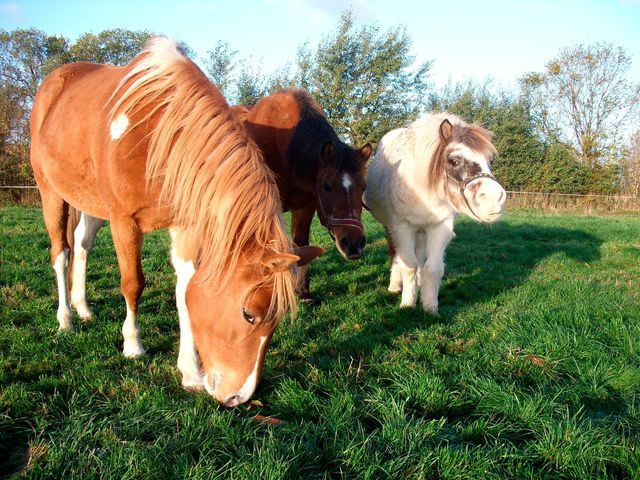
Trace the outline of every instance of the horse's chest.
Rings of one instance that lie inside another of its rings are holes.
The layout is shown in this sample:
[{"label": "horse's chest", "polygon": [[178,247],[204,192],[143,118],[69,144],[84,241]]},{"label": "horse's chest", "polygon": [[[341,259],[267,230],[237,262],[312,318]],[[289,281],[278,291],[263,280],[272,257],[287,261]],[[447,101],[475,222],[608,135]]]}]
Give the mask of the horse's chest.
[{"label": "horse's chest", "polygon": [[403,188],[398,189],[394,204],[394,209],[399,217],[405,221],[414,225],[419,226],[430,224],[437,223],[451,216],[453,210],[444,199],[437,198],[433,195],[429,195],[423,190],[418,189],[409,183],[404,183]]}]

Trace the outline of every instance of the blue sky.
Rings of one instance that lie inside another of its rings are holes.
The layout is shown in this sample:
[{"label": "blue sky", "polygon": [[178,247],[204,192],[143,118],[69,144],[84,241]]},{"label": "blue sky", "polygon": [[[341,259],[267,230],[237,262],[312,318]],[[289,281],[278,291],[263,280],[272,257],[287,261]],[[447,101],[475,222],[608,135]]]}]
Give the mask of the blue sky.
[{"label": "blue sky", "polygon": [[323,35],[333,31],[341,12],[351,6],[359,22],[375,22],[384,29],[399,25],[405,26],[413,41],[412,51],[418,61],[433,60],[432,79],[438,87],[450,79],[454,81],[494,79],[498,86],[512,87],[521,75],[529,71],[538,71],[563,48],[580,43],[606,41],[623,47],[633,60],[630,79],[640,82],[640,0],[414,0],[355,0],[348,2],[337,0],[250,0],[221,1],[187,0],[179,1],[157,0],[0,0],[0,28],[7,30],[35,27],[51,34],[61,34],[73,40],[86,31],[97,33],[105,29],[120,27],[135,30],[145,29],[168,35],[185,42],[198,54],[203,55],[220,40],[226,41],[244,57],[249,57],[268,72],[294,60],[298,47],[307,40],[313,48]]}]

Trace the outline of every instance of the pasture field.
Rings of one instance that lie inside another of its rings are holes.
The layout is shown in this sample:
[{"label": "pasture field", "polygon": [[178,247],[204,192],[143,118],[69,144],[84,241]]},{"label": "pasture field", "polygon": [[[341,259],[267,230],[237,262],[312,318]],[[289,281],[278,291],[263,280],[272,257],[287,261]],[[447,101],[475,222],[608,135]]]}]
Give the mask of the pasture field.
[{"label": "pasture field", "polygon": [[[87,295],[97,319],[87,324],[74,319],[75,332],[58,335],[55,316],[57,297],[41,212],[36,208],[14,207],[0,209],[0,476],[35,478],[191,478],[276,479],[365,478],[479,479],[640,478],[640,216],[593,217],[509,212],[501,222],[487,227],[461,218],[446,257],[447,267],[440,293],[440,316],[424,314],[420,308],[399,310],[399,299],[386,292],[389,265],[382,228],[366,213],[364,219],[370,241],[363,259],[349,264],[342,260],[325,230],[316,222],[312,237],[329,252],[312,266],[312,289],[322,302],[314,309],[301,306],[297,319],[280,323],[269,349],[262,378],[251,405],[225,410],[206,395],[183,392],[177,367],[178,324],[174,301],[174,278],[168,259],[168,235],[161,231],[147,237],[142,260],[148,283],[140,305],[144,357],[129,361],[120,354],[125,307],[119,291],[119,272],[108,228],[100,231],[89,267]],[[256,420],[256,415],[276,417],[280,424]]]}]

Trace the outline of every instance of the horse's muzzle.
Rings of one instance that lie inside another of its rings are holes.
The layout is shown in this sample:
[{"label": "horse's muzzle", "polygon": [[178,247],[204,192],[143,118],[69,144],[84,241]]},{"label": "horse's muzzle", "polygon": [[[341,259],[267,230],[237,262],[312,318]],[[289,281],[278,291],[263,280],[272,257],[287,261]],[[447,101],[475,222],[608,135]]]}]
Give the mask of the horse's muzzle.
[{"label": "horse's muzzle", "polygon": [[364,235],[354,238],[348,235],[344,235],[337,242],[339,249],[344,257],[348,260],[354,260],[359,259],[363,255],[366,244],[366,236]]}]

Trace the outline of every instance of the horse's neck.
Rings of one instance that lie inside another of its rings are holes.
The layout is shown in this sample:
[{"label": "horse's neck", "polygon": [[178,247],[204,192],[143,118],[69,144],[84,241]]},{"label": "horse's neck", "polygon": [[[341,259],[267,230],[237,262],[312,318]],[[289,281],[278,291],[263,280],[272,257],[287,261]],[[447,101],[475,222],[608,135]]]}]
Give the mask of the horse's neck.
[{"label": "horse's neck", "polygon": [[409,130],[405,130],[402,134],[398,136],[392,146],[394,150],[390,164],[390,172],[392,177],[389,182],[398,187],[394,193],[397,202],[405,204],[416,218],[416,223],[420,217],[425,221],[435,222],[453,215],[454,211],[451,206],[444,189],[439,186],[434,190],[427,188],[427,174],[435,147],[425,149],[416,144],[412,134]]}]

